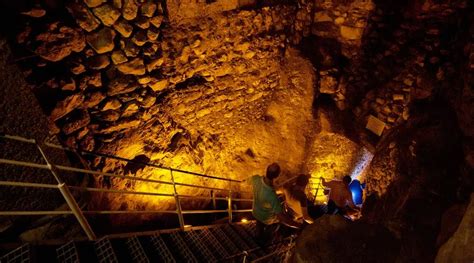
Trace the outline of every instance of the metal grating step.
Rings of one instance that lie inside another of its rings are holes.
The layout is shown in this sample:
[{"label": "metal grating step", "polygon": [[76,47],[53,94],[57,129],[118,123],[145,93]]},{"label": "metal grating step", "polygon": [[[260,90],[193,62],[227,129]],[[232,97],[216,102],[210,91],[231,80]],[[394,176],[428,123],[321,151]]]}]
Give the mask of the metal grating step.
[{"label": "metal grating step", "polygon": [[57,258],[58,262],[63,263],[80,263],[78,251],[74,242],[72,241],[71,241],[56,249]]},{"label": "metal grating step", "polygon": [[157,251],[160,257],[161,261],[168,263],[176,263],[176,261],[173,256],[169,249],[166,245],[161,236],[157,234],[158,235],[155,235],[151,236],[151,242],[156,253]]},{"label": "metal grating step", "polygon": [[31,256],[32,258],[31,248],[29,244],[26,244],[6,254],[0,258],[0,262],[3,263],[28,263],[32,261]]},{"label": "metal grating step", "polygon": [[249,245],[252,248],[256,248],[260,246],[255,242],[254,237],[249,234],[241,225],[236,225],[235,223],[232,227]]},{"label": "metal grating step", "polygon": [[117,257],[114,251],[111,243],[109,239],[107,238],[103,238],[95,242],[94,246],[98,260],[99,262],[104,263],[118,263]]},{"label": "metal grating step", "polygon": [[216,228],[211,228],[210,230],[223,245],[227,250],[230,254],[230,255],[234,255],[241,252],[238,248],[226,235],[219,227],[214,227]]},{"label": "metal grating step", "polygon": [[199,232],[195,231],[187,231],[183,233],[184,237],[189,243],[191,248],[199,253],[201,257],[199,259],[204,262],[217,262],[217,259],[210,249],[214,250],[214,248],[209,248],[205,245],[209,245],[210,244],[206,242],[202,242],[202,240],[199,236]]},{"label": "metal grating step", "polygon": [[136,236],[127,239],[126,244],[130,254],[132,261],[138,263],[149,263],[150,261],[147,256],[138,238]]},{"label": "metal grating step", "polygon": [[247,233],[255,240],[256,236],[256,222],[249,222],[249,223],[242,225],[241,225],[244,230],[248,232]]},{"label": "metal grating step", "polygon": [[209,245],[209,247],[212,247],[214,252],[217,254],[218,259],[223,259],[229,256],[230,256],[230,254],[223,246],[217,238],[211,233],[209,229],[204,229],[199,231],[199,236],[202,242]]},{"label": "metal grating step", "polygon": [[173,232],[168,235],[175,246],[175,248],[181,257],[182,261],[184,262],[197,263],[198,261],[184,240],[181,236],[179,232]]},{"label": "metal grating step", "polygon": [[232,240],[234,244],[236,244],[240,251],[247,251],[251,249],[251,248],[239,234],[238,235],[236,231],[234,231],[230,225],[224,225],[221,229],[226,235],[227,236]]}]

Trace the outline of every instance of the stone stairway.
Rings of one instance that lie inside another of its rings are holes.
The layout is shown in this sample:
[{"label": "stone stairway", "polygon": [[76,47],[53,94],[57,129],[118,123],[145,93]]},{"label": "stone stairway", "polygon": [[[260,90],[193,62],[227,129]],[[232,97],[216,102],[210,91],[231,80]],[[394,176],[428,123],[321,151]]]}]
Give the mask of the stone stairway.
[{"label": "stone stairway", "polygon": [[102,238],[96,241],[85,241],[79,242],[71,241],[61,246],[43,246],[26,244],[8,253],[0,258],[0,263],[57,262],[85,262],[89,263],[96,262],[135,262],[139,263],[158,262],[282,262],[291,243],[289,239],[284,239],[264,248],[259,246],[255,238],[255,222],[249,222],[245,224],[227,224],[215,225],[184,231],[178,231],[148,235],[130,236],[126,238]]}]

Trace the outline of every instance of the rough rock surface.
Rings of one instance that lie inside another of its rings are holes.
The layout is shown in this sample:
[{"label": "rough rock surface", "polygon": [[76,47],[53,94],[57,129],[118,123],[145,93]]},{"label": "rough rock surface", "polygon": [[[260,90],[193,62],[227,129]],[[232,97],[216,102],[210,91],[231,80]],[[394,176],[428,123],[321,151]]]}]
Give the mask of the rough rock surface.
[{"label": "rough rock surface", "polygon": [[471,262],[474,258],[474,252],[471,248],[470,244],[472,244],[474,236],[474,194],[471,194],[471,201],[457,230],[454,234],[439,250],[435,261],[440,263],[445,262]]},{"label": "rough rock surface", "polygon": [[293,262],[393,262],[397,262],[397,258],[400,246],[396,238],[385,227],[378,225],[374,225],[358,222],[354,223],[344,219],[343,217],[335,215],[326,215],[317,219],[314,224],[307,226],[298,237],[296,241],[295,253],[293,257]]}]

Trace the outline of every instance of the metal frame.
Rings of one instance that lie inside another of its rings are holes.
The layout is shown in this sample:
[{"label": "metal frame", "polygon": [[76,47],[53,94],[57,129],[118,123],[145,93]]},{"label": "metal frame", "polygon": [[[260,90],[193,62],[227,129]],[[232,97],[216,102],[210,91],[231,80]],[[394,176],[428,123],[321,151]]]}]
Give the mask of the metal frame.
[{"label": "metal frame", "polygon": [[[42,184],[26,182],[4,181],[0,181],[0,186],[27,187],[53,189],[58,189],[67,203],[69,210],[63,211],[0,211],[0,216],[21,216],[44,215],[74,215],[86,234],[89,240],[97,240],[97,237],[91,227],[85,215],[102,214],[151,214],[166,213],[177,214],[179,221],[180,229],[185,230],[184,214],[191,214],[227,213],[229,223],[233,222],[233,213],[242,213],[251,212],[251,209],[232,209],[232,201],[252,202],[252,199],[232,198],[232,183],[244,183],[242,181],[197,173],[166,167],[151,163],[140,162],[116,156],[73,149],[46,142],[40,143],[35,140],[17,136],[7,135],[0,135],[0,139],[6,139],[25,143],[34,144],[37,148],[46,164],[42,164],[8,159],[0,159],[0,164],[4,164],[49,170],[58,184]],[[79,156],[82,154],[115,159],[144,165],[158,169],[164,169],[170,171],[170,181],[155,180],[128,176],[119,174],[108,173],[52,164],[49,160],[44,150],[45,147],[59,149],[75,153]],[[120,211],[112,210],[84,211],[80,208],[70,190],[93,192],[102,192],[118,194],[145,195],[174,197],[176,210],[130,210]],[[70,186],[66,185],[58,171],[79,172],[99,176],[113,177],[137,181],[143,181],[151,183],[173,185],[174,194],[107,189],[90,187]],[[215,204],[216,200],[226,200],[228,207],[224,210],[183,210],[181,204],[181,199],[209,199]],[[229,182],[229,189],[181,183],[176,182],[174,177],[173,172],[178,172],[193,176],[203,177],[214,180],[221,180]],[[178,191],[177,186],[187,187],[210,190],[212,194],[208,197],[198,196],[180,195]],[[228,196],[224,197],[216,197],[215,191],[227,192]],[[238,191],[242,193],[252,193],[247,191]]]}]

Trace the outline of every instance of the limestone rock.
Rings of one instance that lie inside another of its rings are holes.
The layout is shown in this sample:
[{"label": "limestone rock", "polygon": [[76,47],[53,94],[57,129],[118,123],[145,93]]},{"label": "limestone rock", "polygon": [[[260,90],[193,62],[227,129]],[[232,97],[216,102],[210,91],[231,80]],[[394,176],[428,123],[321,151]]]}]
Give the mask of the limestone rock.
[{"label": "limestone rock", "polygon": [[81,149],[87,151],[93,151],[95,148],[95,141],[94,137],[90,134],[89,134],[83,138],[80,142],[79,144]]},{"label": "limestone rock", "polygon": [[98,70],[106,68],[110,63],[110,61],[107,55],[99,55],[88,59],[87,63],[88,67],[94,70]]},{"label": "limestone rock", "polygon": [[150,22],[148,18],[144,17],[140,17],[136,19],[134,23],[135,23],[136,26],[142,29],[148,29],[150,26]]},{"label": "limestone rock", "polygon": [[84,73],[86,70],[85,66],[83,64],[79,63],[76,64],[71,67],[71,71],[74,75],[78,75]]},{"label": "limestone rock", "polygon": [[126,41],[121,41],[121,47],[127,57],[137,57],[140,51],[138,47],[130,40],[124,40]]},{"label": "limestone rock", "polygon": [[138,4],[136,0],[124,0],[122,11],[123,17],[127,20],[132,20],[136,18],[138,11]]},{"label": "limestone rock", "polygon": [[154,3],[150,1],[151,2],[147,2],[143,4],[142,3],[141,10],[141,14],[144,16],[148,17],[152,17],[155,12],[157,9],[157,5]]},{"label": "limestone rock", "polygon": [[124,106],[124,108],[123,112],[122,117],[129,117],[133,115],[139,111],[139,107],[137,103],[138,102],[133,101],[128,103]]},{"label": "limestone rock", "polygon": [[115,65],[123,63],[128,61],[128,60],[123,51],[119,50],[113,51],[111,58],[113,62]]},{"label": "limestone rock", "polygon": [[162,17],[164,16],[156,16],[150,19],[150,23],[157,28],[159,28],[160,27],[162,23],[164,18]]},{"label": "limestone rock", "polygon": [[140,120],[132,119],[124,119],[119,121],[113,125],[98,132],[106,135],[107,134],[119,131],[126,129],[133,128],[137,128],[141,122]]},{"label": "limestone rock", "polygon": [[338,84],[336,78],[332,76],[328,75],[324,75],[326,76],[322,76],[320,82],[320,91],[321,93],[332,94],[336,93]]},{"label": "limestone rock", "polygon": [[114,98],[115,99],[111,99],[107,100],[103,107],[101,109],[102,111],[115,110],[120,109],[122,105],[120,101],[119,100]]},{"label": "limestone rock", "polygon": [[80,27],[87,31],[88,32],[90,32],[96,29],[100,24],[99,20],[90,12],[89,8],[83,4],[75,3],[71,3],[67,5],[68,12],[69,11],[70,12]]},{"label": "limestone rock", "polygon": [[103,92],[99,91],[95,91],[97,92],[93,92],[87,95],[85,100],[84,101],[83,106],[86,108],[91,108],[96,106],[106,98],[106,96]]},{"label": "limestone rock", "polygon": [[147,68],[148,72],[150,72],[154,70],[163,64],[164,60],[163,58],[157,58],[152,60],[151,59],[150,63],[147,64]]},{"label": "limestone rock", "polygon": [[87,84],[88,84],[95,87],[101,87],[102,85],[102,77],[101,72],[96,72],[90,76],[88,82],[87,80]]},{"label": "limestone rock", "polygon": [[340,33],[343,38],[350,40],[359,40],[362,38],[363,32],[364,29],[362,28],[346,26],[345,27],[344,25],[340,27]]},{"label": "limestone rock", "polygon": [[163,90],[167,88],[168,86],[168,81],[167,79],[163,79],[165,80],[154,81],[148,84],[149,87],[153,89],[153,91],[158,92]]},{"label": "limestone rock", "polygon": [[126,21],[122,19],[119,19],[113,26],[116,31],[120,33],[123,37],[128,38],[132,34],[133,30],[133,26],[131,25]]},{"label": "limestone rock", "polygon": [[78,52],[82,51],[85,47],[85,38],[83,34],[78,30],[69,27],[63,26],[56,32],[46,32],[38,35],[35,39],[41,43],[36,49],[35,52],[43,58],[50,61],[59,61],[68,56],[73,52]]},{"label": "limestone rock", "polygon": [[122,76],[112,80],[109,84],[108,87],[107,95],[110,96],[114,96],[120,94],[128,93],[133,91],[139,87],[140,86],[132,81],[134,80],[130,77]]},{"label": "limestone rock", "polygon": [[370,225],[366,223],[355,222],[351,223],[340,216],[332,215],[325,215],[315,220],[315,223],[306,227],[296,240],[295,255],[301,262],[351,262],[355,259],[363,259],[368,262],[396,262],[399,248],[398,240],[387,229],[380,225]]},{"label": "limestone rock", "polygon": [[104,121],[111,122],[117,121],[120,117],[121,116],[119,112],[112,110],[107,110],[109,111],[102,112],[98,114],[98,118]]},{"label": "limestone rock", "polygon": [[93,9],[93,14],[94,12],[95,16],[99,18],[105,26],[112,26],[117,20],[120,16],[120,11],[115,8],[112,5],[106,4],[99,7]]},{"label": "limestone rock", "polygon": [[115,31],[109,28],[104,28],[96,32],[90,34],[86,36],[87,42],[97,53],[101,54],[112,51],[114,49],[114,45]]},{"label": "limestone rock", "polygon": [[117,65],[117,69],[124,74],[135,75],[143,75],[146,73],[145,66],[142,59],[138,58],[135,58],[134,60]]},{"label": "limestone rock", "polygon": [[107,2],[107,0],[84,0],[85,4],[89,7],[91,8],[96,7],[102,4],[103,3]]},{"label": "limestone rock", "polygon": [[147,30],[147,36],[149,40],[153,41],[157,40],[157,39],[159,36],[160,31],[157,29],[155,28],[151,28]]},{"label": "limestone rock", "polygon": [[72,121],[68,121],[68,123],[63,126],[62,131],[67,135],[68,135],[84,127],[90,123],[90,117],[87,111],[83,110],[82,110],[79,115],[75,117]]},{"label": "limestone rock", "polygon": [[122,9],[122,0],[112,0],[113,6],[118,9]]},{"label": "limestone rock", "polygon": [[72,78],[70,78],[66,81],[62,80],[61,82],[60,80],[60,85],[62,90],[67,90],[72,91],[76,89],[76,84],[74,79]]},{"label": "limestone rock", "polygon": [[55,109],[51,112],[50,117],[53,121],[55,121],[63,117],[75,109],[80,107],[84,100],[84,95],[80,94],[74,94],[57,103]]},{"label": "limestone rock", "polygon": [[316,12],[314,18],[314,22],[331,22],[333,21],[331,17],[325,12]]},{"label": "limestone rock", "polygon": [[145,97],[141,103],[141,106],[146,109],[147,109],[154,105],[156,101],[156,97],[151,95],[149,95]]},{"label": "limestone rock", "polygon": [[463,217],[461,222],[453,236],[444,244],[442,245],[437,254],[435,262],[439,263],[446,262],[471,262],[474,258],[474,251],[471,247],[472,242],[474,242],[474,194],[471,194],[470,203]]}]

